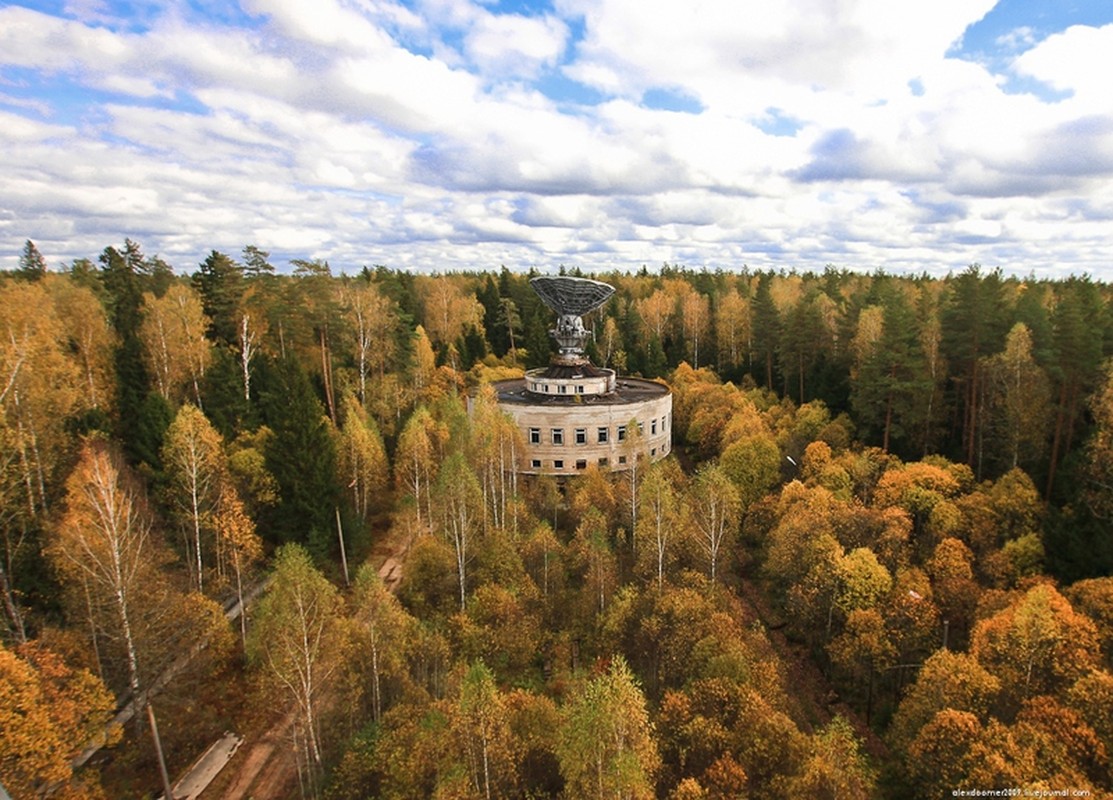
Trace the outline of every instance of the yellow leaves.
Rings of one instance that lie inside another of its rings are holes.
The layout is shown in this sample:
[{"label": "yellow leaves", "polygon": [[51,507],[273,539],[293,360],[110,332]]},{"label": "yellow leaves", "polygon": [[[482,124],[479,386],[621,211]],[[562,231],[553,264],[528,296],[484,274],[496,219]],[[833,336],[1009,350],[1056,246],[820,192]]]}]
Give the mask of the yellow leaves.
[{"label": "yellow leaves", "polygon": [[867,800],[873,796],[875,779],[852,728],[845,718],[837,715],[821,730],[812,736],[809,745],[809,754],[800,773],[789,781],[789,794],[795,797],[822,797],[845,798],[849,800]]},{"label": "yellow leaves", "polygon": [[341,308],[354,335],[355,353],[359,383],[359,395],[361,402],[367,402],[366,383],[370,372],[376,372],[381,376],[395,352],[395,330],[398,324],[396,303],[383,295],[376,285],[357,279],[342,284],[339,290]]},{"label": "yellow leaves", "polygon": [[1077,681],[1068,691],[1066,697],[1067,704],[1081,715],[1102,741],[1108,754],[1113,754],[1113,675],[1104,670],[1095,670]]},{"label": "yellow leaves", "polygon": [[0,288],[0,436],[5,454],[0,467],[0,487],[4,484],[5,514],[37,516],[46,506],[45,479],[54,469],[68,443],[63,426],[64,420],[77,408],[79,376],[75,363],[67,356],[68,340],[58,313],[42,282],[20,282],[5,282]]},{"label": "yellow leaves", "polygon": [[204,585],[205,560],[203,556],[203,544],[211,526],[211,516],[227,474],[225,466],[222,438],[199,408],[187,403],[181,407],[167,431],[162,449],[162,458],[168,478],[168,498],[175,515],[188,533],[190,555],[189,564],[194,583],[200,590]]},{"label": "yellow leaves", "polygon": [[747,508],[762,498],[779,481],[780,473],[781,453],[771,435],[765,434],[739,438],[723,450],[719,463],[738,491],[743,508]]},{"label": "yellow leaves", "polygon": [[615,518],[617,509],[617,496],[614,479],[609,471],[604,471],[594,464],[590,464],[587,469],[575,477],[568,488],[569,504],[578,517],[582,517],[592,508],[597,509],[608,521]]},{"label": "yellow leaves", "polygon": [[541,636],[541,622],[535,614],[529,612],[525,604],[515,593],[495,584],[484,584],[477,589],[469,600],[466,613],[454,617],[460,636],[458,640],[460,654],[469,659],[481,658],[492,666],[504,680],[526,673],[536,656]]},{"label": "yellow leaves", "polygon": [[720,297],[716,310],[715,328],[719,349],[720,362],[732,367],[740,365],[744,356],[748,351],[751,332],[751,311],[749,301],[740,295],[737,289],[733,287]]},{"label": "yellow leaves", "polygon": [[0,752],[0,766],[3,783],[18,795],[32,796],[40,785],[46,785],[69,779],[70,769],[64,758],[58,758],[55,752],[61,749],[62,739],[53,728],[48,712],[44,705],[38,677],[30,666],[0,645],[0,725],[4,732]]},{"label": "yellow leaves", "polygon": [[254,523],[245,511],[236,491],[230,487],[225,487],[221,492],[216,507],[213,523],[218,539],[223,547],[227,548],[237,565],[237,569],[245,570],[263,558],[262,541],[257,534]]},{"label": "yellow leaves", "polygon": [[859,315],[856,332],[851,344],[851,348],[856,358],[856,370],[860,370],[862,363],[872,355],[880,342],[883,331],[884,308],[874,305],[863,309]]},{"label": "yellow leaves", "polygon": [[833,537],[832,522],[835,500],[829,491],[821,487],[808,488],[796,481],[783,488],[777,507],[778,520],[768,536],[765,569],[772,577],[786,588],[803,577],[831,546],[841,554],[842,548]]},{"label": "yellow leaves", "polygon": [[336,589],[313,565],[309,554],[298,545],[283,546],[276,554],[274,580],[257,607],[254,626],[249,639],[249,653],[253,661],[262,668],[267,676],[283,688],[300,713],[301,734],[306,738],[308,756],[318,765],[322,758],[318,737],[318,699],[338,666],[344,649],[344,627],[341,623],[342,599]]},{"label": "yellow leaves", "polygon": [[429,337],[424,326],[418,325],[415,330],[414,339],[414,386],[419,393],[431,387],[436,370],[436,360]]},{"label": "yellow leaves", "polygon": [[340,485],[348,488],[354,509],[359,517],[365,522],[373,508],[383,504],[383,494],[389,480],[389,464],[381,436],[377,427],[352,395],[347,394],[342,401],[343,424],[340,430],[338,446],[338,468]]},{"label": "yellow leaves", "polygon": [[160,299],[149,292],[144,294],[144,316],[139,332],[157,389],[161,395],[171,403],[181,402],[188,388],[199,403],[199,385],[211,358],[211,346],[205,335],[209,324],[198,293],[185,283],[175,283]]},{"label": "yellow leaves", "polygon": [[230,625],[221,605],[214,600],[196,592],[189,592],[184,594],[175,594],[170,597],[165,612],[175,620],[175,633],[183,642],[195,646],[204,644],[207,657],[219,661],[231,652],[233,641]]},{"label": "yellow leaves", "polygon": [[919,732],[908,748],[908,756],[904,761],[910,782],[919,797],[936,799],[958,786],[1006,786],[1021,789],[1063,791],[1066,787],[1089,796],[1100,793],[1097,787],[1108,780],[1108,762],[1104,747],[1090,727],[1073,711],[1063,707],[1050,697],[1039,697],[1025,702],[1012,726],[992,718],[983,726],[973,714],[949,708],[939,711]]},{"label": "yellow leaves", "polygon": [[838,561],[837,572],[839,588],[835,604],[848,615],[855,610],[873,608],[890,589],[893,580],[887,569],[878,562],[872,550],[865,548],[856,548]]},{"label": "yellow leaves", "polygon": [[989,388],[989,406],[1001,422],[1001,438],[1006,440],[1008,451],[1002,455],[1014,468],[1021,462],[1029,465],[1043,452],[1049,420],[1050,384],[1045,370],[1036,363],[1033,357],[1031,335],[1026,325],[1018,322],[1008,334],[1004,351],[984,360],[985,372]]},{"label": "yellow leaves", "polygon": [[635,800],[650,800],[654,795],[652,779],[661,764],[644,697],[625,661],[620,656],[613,659],[608,670],[583,686],[569,701],[558,747],[558,754],[568,797],[618,796]]},{"label": "yellow leaves", "polygon": [[969,713],[977,719],[984,719],[1000,688],[1000,682],[970,655],[939,649],[925,662],[913,686],[908,690],[893,720],[890,730],[893,744],[900,750],[907,748],[920,730],[940,711],[948,709]]},{"label": "yellow leaves", "polygon": [[663,289],[658,289],[648,297],[640,299],[635,302],[637,313],[646,329],[647,335],[662,339],[676,311],[676,297],[671,295]]},{"label": "yellow leaves", "polygon": [[905,763],[912,783],[917,789],[917,796],[925,799],[942,797],[963,783],[968,769],[969,753],[982,734],[982,727],[976,716],[968,712],[946,708],[938,713],[922,728],[908,747],[908,758]]},{"label": "yellow leaves", "polygon": [[105,408],[111,404],[115,376],[112,364],[112,352],[114,337],[100,301],[90,289],[62,276],[48,275],[42,283],[52,299],[80,377],[79,383],[83,399],[82,406],[86,408]]},{"label": "yellow leaves", "polygon": [[523,370],[519,367],[502,363],[492,356],[488,356],[484,360],[473,365],[467,376],[469,385],[485,386],[495,382],[520,378],[524,375]]},{"label": "yellow leaves", "polygon": [[118,455],[104,442],[88,441],[83,449],[79,463],[67,480],[66,513],[57,527],[57,537],[50,551],[59,570],[82,581],[85,577],[109,594],[131,591],[140,573],[149,563],[150,555],[147,551],[150,523],[141,497],[123,472]]},{"label": "yellow leaves", "polygon": [[279,488],[275,478],[266,468],[265,452],[274,435],[268,427],[260,426],[256,432],[242,434],[230,445],[227,463],[228,469],[241,499],[255,509],[277,505],[279,498]]},{"label": "yellow leaves", "polygon": [[56,655],[37,645],[26,646],[19,656],[0,645],[0,743],[0,781],[14,797],[66,797],[69,783],[73,778],[69,761],[96,736],[103,736],[116,703],[101,681],[85,670],[71,671]]},{"label": "yellow leaves", "polygon": [[454,276],[419,277],[415,282],[424,306],[425,329],[433,342],[442,345],[452,345],[470,327],[482,330],[483,307],[476,298],[474,292],[466,292],[462,280]]},{"label": "yellow leaves", "polygon": [[1096,431],[1088,449],[1087,488],[1084,496],[1087,503],[1095,515],[1106,520],[1113,518],[1113,360],[1106,367],[1103,383],[1091,400],[1091,408],[1096,425]]},{"label": "yellow leaves", "polygon": [[1106,658],[1113,664],[1113,576],[1079,581],[1067,588],[1064,593],[1075,607],[1090,618],[1096,625]]},{"label": "yellow leaves", "polygon": [[1038,584],[1002,611],[978,623],[972,636],[971,653],[1001,680],[1005,691],[1018,700],[1038,694],[1055,693],[1066,688],[1078,678],[1098,665],[1100,657],[1097,631],[1092,621],[1074,611],[1067,600],[1049,584]]},{"label": "yellow leaves", "polygon": [[882,507],[893,505],[898,505],[913,513],[929,513],[936,503],[943,499],[955,497],[960,490],[960,484],[950,472],[943,468],[923,462],[917,462],[898,469],[891,469],[885,472],[878,482],[875,492],[875,504]]}]

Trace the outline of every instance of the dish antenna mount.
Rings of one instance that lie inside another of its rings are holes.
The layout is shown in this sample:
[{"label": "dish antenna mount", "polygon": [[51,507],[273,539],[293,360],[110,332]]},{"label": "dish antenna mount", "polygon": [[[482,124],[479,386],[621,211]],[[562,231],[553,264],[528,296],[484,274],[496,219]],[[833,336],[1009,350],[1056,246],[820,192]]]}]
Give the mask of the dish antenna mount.
[{"label": "dish antenna mount", "polygon": [[591,333],[583,327],[582,316],[602,306],[615,292],[614,287],[606,283],[584,278],[565,276],[539,276],[531,279],[531,286],[547,306],[558,315],[557,327],[549,332],[559,345],[561,357],[582,357],[585,344]]}]

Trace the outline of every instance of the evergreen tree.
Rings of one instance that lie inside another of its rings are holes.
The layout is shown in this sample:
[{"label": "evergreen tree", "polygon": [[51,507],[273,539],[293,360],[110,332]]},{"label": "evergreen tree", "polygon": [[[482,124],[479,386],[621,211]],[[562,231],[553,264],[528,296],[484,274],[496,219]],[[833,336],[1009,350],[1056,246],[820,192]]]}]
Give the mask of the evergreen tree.
[{"label": "evergreen tree", "polygon": [[45,259],[39,251],[34,242],[28,239],[21,254],[19,261],[19,267],[15,274],[26,280],[33,281],[39,281],[47,272],[47,265]]},{"label": "evergreen tree", "polygon": [[275,270],[274,266],[269,261],[269,252],[260,249],[254,245],[246,245],[243,250],[243,277],[248,280],[263,279],[273,279]]},{"label": "evergreen tree", "polygon": [[1104,343],[1101,336],[1102,300],[1097,287],[1087,278],[1072,278],[1061,288],[1059,300],[1052,313],[1053,336],[1055,356],[1049,370],[1052,381],[1054,416],[1046,492],[1049,497],[1056,491],[1056,479],[1061,462],[1069,456],[1079,437],[1084,402],[1087,395],[1098,383]]},{"label": "evergreen tree", "polygon": [[272,532],[279,541],[308,542],[315,555],[321,558],[329,552],[335,539],[331,534],[338,498],[335,442],[322,405],[300,363],[290,357],[259,371],[259,384],[264,420],[273,433],[265,448],[266,466],[278,485],[280,500],[262,530]]},{"label": "evergreen tree", "polygon": [[549,364],[551,348],[551,337],[549,336],[545,313],[540,308],[528,318],[524,334],[525,346],[527,350],[527,368],[533,368],[543,367]]},{"label": "evergreen tree", "polygon": [[152,259],[141,261],[141,270],[144,276],[145,290],[151,292],[155,297],[160,298],[165,294],[176,279],[172,266],[159,256],[155,255]]},{"label": "evergreen tree", "polygon": [[984,275],[978,265],[973,265],[958,276],[948,279],[949,292],[942,309],[943,350],[950,364],[957,395],[955,401],[960,414],[959,451],[966,462],[973,467],[977,464],[984,411],[982,404],[985,394],[985,381],[981,371],[982,359],[1001,350],[1008,329],[1000,269]]},{"label": "evergreen tree", "polygon": [[145,462],[153,467],[159,463],[158,453],[161,447],[161,433],[169,423],[169,408],[163,418],[158,400],[150,400],[151,390],[150,377],[146,368],[140,336],[142,293],[140,270],[142,255],[135,243],[127,239],[124,254],[110,246],[100,256],[102,267],[100,278],[106,294],[106,308],[118,339],[114,357],[116,375],[116,431],[129,461],[134,464]]},{"label": "evergreen tree", "polygon": [[506,355],[509,349],[509,343],[506,327],[501,320],[502,300],[492,275],[488,275],[481,289],[477,294],[477,298],[483,307],[483,325],[491,351],[500,358]]},{"label": "evergreen tree", "polygon": [[202,401],[206,415],[221,434],[229,441],[241,432],[255,427],[258,422],[254,407],[245,399],[241,379],[241,368],[235,353],[230,348],[214,348],[211,364],[206,371],[202,385]]},{"label": "evergreen tree", "polygon": [[[240,320],[239,312],[244,290],[244,268],[227,255],[213,250],[192,277],[193,286],[201,296],[204,311],[210,320],[208,335],[212,341],[231,347],[237,346]],[[254,269],[261,268],[257,263]]]},{"label": "evergreen tree", "polygon": [[930,381],[925,373],[917,320],[902,291],[895,286],[888,294],[882,309],[880,337],[864,356],[852,389],[851,402],[861,429],[868,439],[877,442],[887,451],[896,446],[901,452],[910,453],[914,450],[915,435],[924,428],[919,414],[925,394],[931,391]]},{"label": "evergreen tree", "polygon": [[751,352],[753,357],[751,372],[756,382],[771,390],[775,388],[774,375],[774,360],[780,344],[780,319],[770,291],[771,274],[762,274],[752,305],[753,323],[753,347]]}]

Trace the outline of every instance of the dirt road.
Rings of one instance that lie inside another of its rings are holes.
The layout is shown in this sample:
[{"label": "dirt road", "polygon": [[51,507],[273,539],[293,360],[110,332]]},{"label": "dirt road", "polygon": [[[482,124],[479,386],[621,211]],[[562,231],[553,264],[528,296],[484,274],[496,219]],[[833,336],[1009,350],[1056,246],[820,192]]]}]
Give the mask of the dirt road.
[{"label": "dirt road", "polygon": [[[293,738],[296,709],[290,709],[260,734],[248,734],[242,747],[226,768],[228,774],[201,796],[202,800],[281,800],[298,797],[298,776],[293,747]],[[395,591],[402,578],[402,566],[411,544],[409,537],[381,542],[375,549],[371,557],[374,562],[380,563],[379,576],[390,591]]]}]

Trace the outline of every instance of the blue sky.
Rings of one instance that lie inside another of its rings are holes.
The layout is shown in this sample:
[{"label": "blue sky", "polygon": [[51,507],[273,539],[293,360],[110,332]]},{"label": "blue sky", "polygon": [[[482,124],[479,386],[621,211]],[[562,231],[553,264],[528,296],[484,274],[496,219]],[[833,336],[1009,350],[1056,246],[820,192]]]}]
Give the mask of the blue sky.
[{"label": "blue sky", "polygon": [[679,263],[695,268],[853,269],[942,274],[974,262],[1020,274],[1113,276],[1113,95],[1105,86],[1113,68],[1113,4],[1105,0],[943,0],[917,4],[877,0],[559,0],[527,2],[452,0],[196,0],[178,3],[60,0],[0,5],[0,267],[12,267],[27,237],[57,266],[130,238],[188,272],[213,248],[236,254],[248,243],[270,251],[280,267],[290,258],[326,258],[338,272],[376,263],[417,270],[578,266],[590,270]]}]

